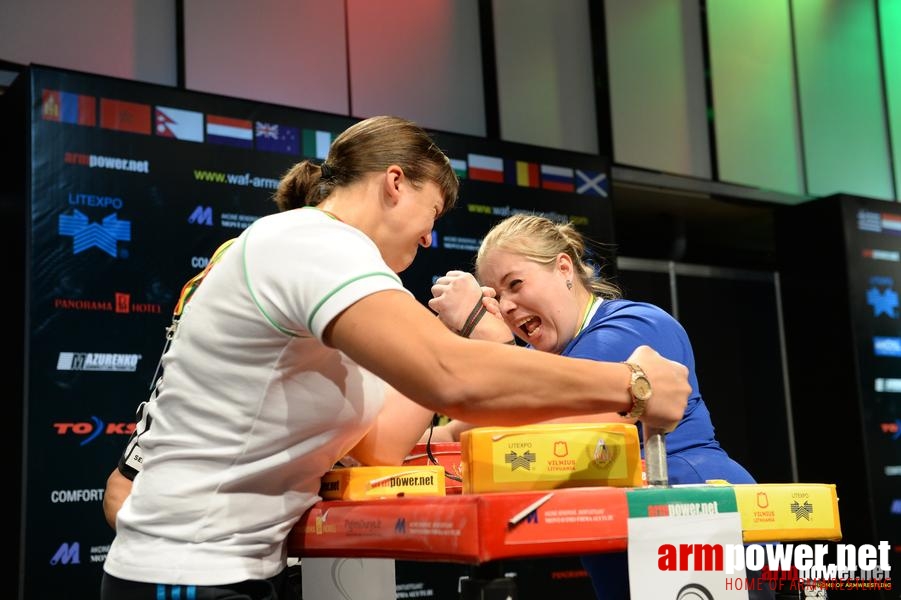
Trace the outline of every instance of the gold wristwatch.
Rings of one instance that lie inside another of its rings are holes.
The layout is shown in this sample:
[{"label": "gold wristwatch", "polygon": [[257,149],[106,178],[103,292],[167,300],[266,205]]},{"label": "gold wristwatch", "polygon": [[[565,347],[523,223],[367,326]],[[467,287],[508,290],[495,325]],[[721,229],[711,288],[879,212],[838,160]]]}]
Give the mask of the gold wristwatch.
[{"label": "gold wristwatch", "polygon": [[632,404],[631,409],[627,412],[618,412],[620,416],[634,419],[638,419],[644,414],[648,401],[652,394],[652,390],[650,382],[641,367],[634,363],[624,362],[632,371],[629,385],[629,389],[632,400]]}]

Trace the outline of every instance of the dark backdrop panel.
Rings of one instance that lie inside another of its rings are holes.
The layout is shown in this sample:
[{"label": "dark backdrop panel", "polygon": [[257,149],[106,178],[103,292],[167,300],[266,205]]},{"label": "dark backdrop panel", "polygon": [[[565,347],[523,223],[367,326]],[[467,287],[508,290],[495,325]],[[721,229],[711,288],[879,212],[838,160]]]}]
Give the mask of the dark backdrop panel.
[{"label": "dark backdrop panel", "polygon": [[[19,313],[26,313],[23,363],[16,369],[24,423],[14,456],[23,455],[20,597],[37,597],[50,588],[70,598],[96,598],[103,561],[113,536],[102,517],[101,503],[104,484],[133,425],[135,407],[147,397],[173,307],[184,281],[204,267],[212,250],[276,208],[270,198],[281,175],[300,159],[322,160],[332,138],[355,121],[345,117],[34,65],[14,83],[6,97],[21,101],[3,116],[13,152],[30,177],[16,188],[5,181],[4,201],[20,214],[18,234],[8,238],[15,246],[8,254],[27,266],[15,293]],[[613,242],[604,158],[434,131],[435,139],[453,160],[462,181],[459,206],[435,226],[433,247],[421,250],[415,265],[400,276],[423,303],[435,277],[450,269],[468,268],[482,236],[496,220],[518,211],[541,212],[560,220],[572,220],[590,238],[606,244]]]},{"label": "dark backdrop panel", "polygon": [[657,270],[656,265],[663,264],[656,262],[652,265],[647,265],[646,269],[654,268],[656,270],[638,270],[639,266],[628,263],[624,266],[621,259],[617,277],[615,281],[622,291],[625,298],[632,300],[652,303],[673,315],[672,296],[672,289],[669,272]]},{"label": "dark backdrop panel", "polygon": [[[546,600],[550,598],[569,598],[581,600],[594,600],[595,596],[591,581],[579,558],[572,556],[516,560],[503,560],[477,566],[448,563],[440,563],[409,561],[396,561],[397,599],[426,598],[430,600],[458,600],[462,597],[475,598],[474,591],[461,595],[461,578],[473,581],[471,590],[484,589],[489,583],[501,578],[510,579],[502,589],[514,588],[517,600]],[[502,598],[498,592],[485,592],[485,598]]]},{"label": "dark backdrop panel", "polygon": [[695,354],[701,392],[710,411],[719,441],[727,452],[750,471],[757,481],[768,483],[792,482],[792,475],[779,327],[775,286],[771,279],[751,280],[712,276],[693,276],[681,274],[677,276],[678,301],[680,321],[689,333]]},{"label": "dark backdrop panel", "polygon": [[[25,313],[26,234],[27,230],[25,195],[27,180],[27,165],[25,148],[27,144],[27,94],[23,85],[0,94],[0,151],[4,157],[0,164],[0,250],[4,259],[4,280],[9,289],[0,295],[0,309],[7,318],[9,345],[4,362],[6,404],[4,414],[7,426],[0,444],[0,462],[7,481],[14,483],[17,492],[22,475],[23,407],[26,326]],[[20,524],[21,496],[14,492],[6,497],[6,520],[0,528],[7,547],[13,549],[14,559],[3,561],[0,576],[11,588],[18,579],[21,528]]]},{"label": "dark backdrop panel", "polygon": [[[690,338],[694,352],[701,393],[710,411],[718,439],[726,451],[748,469],[760,483],[792,482],[792,476],[777,302],[774,278],[770,273],[737,271],[714,267],[692,267],[678,263],[670,266],[667,262],[628,258],[621,259],[617,281],[627,298],[652,303],[677,316]],[[678,311],[674,314],[673,297],[675,290]],[[670,268],[677,274],[671,283]]]},{"label": "dark backdrop panel", "polygon": [[777,225],[785,321],[801,479],[836,482],[842,523],[843,542],[870,545],[888,539],[893,549],[891,560],[896,568],[901,547],[901,314],[898,297],[901,289],[901,208],[899,204],[840,194],[779,211]]}]

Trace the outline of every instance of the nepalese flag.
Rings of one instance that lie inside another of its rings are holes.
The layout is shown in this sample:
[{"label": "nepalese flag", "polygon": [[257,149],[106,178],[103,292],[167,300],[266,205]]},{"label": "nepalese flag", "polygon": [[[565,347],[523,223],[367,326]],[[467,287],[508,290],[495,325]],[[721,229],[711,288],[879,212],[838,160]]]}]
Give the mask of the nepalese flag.
[{"label": "nepalese flag", "polygon": [[571,192],[575,191],[574,184],[574,174],[572,168],[547,165],[542,164],[540,169],[541,173],[541,187],[545,189],[558,191]]},{"label": "nepalese flag", "polygon": [[450,158],[450,163],[455,173],[459,179],[465,179],[467,176],[467,165],[466,161],[462,159],[458,159]]},{"label": "nepalese flag", "polygon": [[206,138],[207,142],[226,145],[241,148],[251,149],[253,144],[253,127],[251,121],[246,120],[214,115],[207,115],[206,120]]},{"label": "nepalese flag", "polygon": [[886,213],[882,213],[881,220],[882,230],[886,233],[893,235],[901,235],[901,215]]},{"label": "nepalese flag", "polygon": [[96,98],[88,95],[83,95],[53,90],[44,89],[42,93],[42,118],[46,120],[88,126],[96,126]]},{"label": "nepalese flag", "polygon": [[279,124],[256,121],[255,126],[255,144],[256,150],[284,153],[294,155],[299,155],[300,151],[300,137],[298,128]]},{"label": "nepalese flag", "polygon": [[159,136],[195,142],[203,142],[203,113],[161,106],[155,106],[155,133]]},{"label": "nepalese flag", "polygon": [[151,106],[146,104],[100,98],[100,126],[103,128],[147,135],[151,134]]},{"label": "nepalese flag", "polygon": [[470,179],[500,183],[504,182],[503,162],[501,158],[476,154],[468,154],[468,174]]},{"label": "nepalese flag", "polygon": [[538,164],[524,161],[505,160],[504,164],[505,179],[506,183],[523,187],[539,187],[540,181],[539,168]]},{"label": "nepalese flag", "polygon": [[608,197],[608,188],[609,186],[607,177],[605,173],[594,171],[576,169],[576,193],[584,195],[589,195],[601,197]]},{"label": "nepalese flag", "polygon": [[312,157],[322,160],[327,158],[329,150],[333,137],[332,133],[327,131],[303,129],[303,156]]}]

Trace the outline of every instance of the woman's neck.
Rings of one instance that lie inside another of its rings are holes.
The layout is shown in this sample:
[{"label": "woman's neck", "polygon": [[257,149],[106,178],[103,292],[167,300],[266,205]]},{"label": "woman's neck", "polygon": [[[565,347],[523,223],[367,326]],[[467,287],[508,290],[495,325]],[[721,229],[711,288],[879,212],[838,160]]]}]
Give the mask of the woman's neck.
[{"label": "woman's neck", "polygon": [[589,291],[583,288],[579,298],[580,313],[579,311],[580,317],[573,337],[576,338],[587,325],[590,319],[591,312],[597,300],[597,297]]}]

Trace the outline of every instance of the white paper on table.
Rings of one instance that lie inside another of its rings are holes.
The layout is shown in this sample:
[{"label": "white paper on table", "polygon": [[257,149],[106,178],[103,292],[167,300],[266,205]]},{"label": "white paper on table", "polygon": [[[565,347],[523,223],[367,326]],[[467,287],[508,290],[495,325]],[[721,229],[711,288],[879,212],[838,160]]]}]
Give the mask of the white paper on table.
[{"label": "white paper on table", "polygon": [[393,559],[355,558],[303,558],[301,562],[303,598],[309,598],[317,600],[396,600],[395,562]]},{"label": "white paper on table", "polygon": [[671,544],[678,548],[680,544],[721,544],[725,548],[740,546],[742,542],[742,527],[740,514],[735,512],[720,513],[688,516],[670,516],[630,518],[628,524],[628,560],[631,598],[635,599],[676,600],[746,600],[748,596],[745,582],[747,576],[743,566],[732,573],[715,570],[661,570],[658,565],[661,544]]}]

